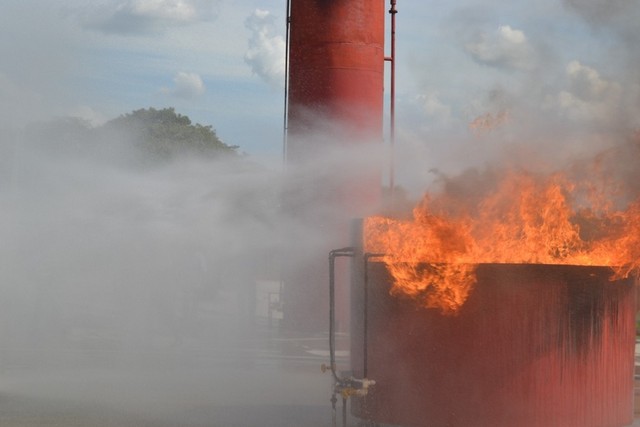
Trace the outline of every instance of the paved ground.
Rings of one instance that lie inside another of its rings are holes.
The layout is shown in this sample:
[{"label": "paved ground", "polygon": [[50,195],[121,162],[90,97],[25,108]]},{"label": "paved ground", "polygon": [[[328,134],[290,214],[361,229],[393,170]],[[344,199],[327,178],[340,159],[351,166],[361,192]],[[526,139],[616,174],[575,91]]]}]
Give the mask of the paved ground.
[{"label": "paved ground", "polygon": [[322,373],[321,365],[328,362],[325,337],[289,337],[258,334],[249,338],[234,341],[232,346],[200,348],[187,344],[130,355],[101,353],[100,358],[92,356],[90,351],[50,351],[44,360],[25,350],[5,363],[0,378],[0,427],[257,427],[320,427],[331,426],[332,414],[330,404],[331,379],[328,373]]},{"label": "paved ground", "polygon": [[[0,378],[0,426],[5,427],[301,427],[331,427],[332,414],[329,403],[331,378],[321,372],[320,365],[327,362],[326,337],[258,336],[238,342],[233,348],[203,349],[181,347],[124,358],[120,356],[97,358],[68,352],[62,357],[53,353],[46,363],[36,363],[33,356],[26,353],[5,366]],[[640,427],[640,419],[636,419],[633,426]]]}]

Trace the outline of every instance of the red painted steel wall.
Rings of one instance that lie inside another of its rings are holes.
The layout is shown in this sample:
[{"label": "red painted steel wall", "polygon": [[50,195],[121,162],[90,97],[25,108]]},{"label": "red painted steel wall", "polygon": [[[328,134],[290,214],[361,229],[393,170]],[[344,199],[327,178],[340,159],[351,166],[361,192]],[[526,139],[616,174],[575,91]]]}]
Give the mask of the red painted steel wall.
[{"label": "red painted steel wall", "polygon": [[[291,266],[285,274],[284,305],[285,324],[293,329],[327,331],[328,279],[327,255],[330,250],[349,245],[348,225],[351,218],[370,215],[380,208],[382,169],[379,153],[383,140],[384,30],[386,12],[384,0],[291,0],[288,104],[287,171],[288,175],[284,209],[295,219],[290,230],[307,230],[289,237],[291,254],[286,257]],[[338,321],[343,331],[348,323],[348,271],[338,274]]]},{"label": "red painted steel wall", "polygon": [[[389,296],[390,278],[382,263],[372,263],[370,270],[371,279],[369,290],[368,377],[377,382],[367,399],[355,400],[352,409],[359,417],[406,426],[453,427],[614,427],[630,425],[633,420],[633,383],[635,328],[635,289],[631,279],[610,282],[610,269],[601,267],[490,264],[478,266],[476,288],[457,316],[446,317],[433,310],[416,308],[412,301]],[[354,292],[352,364],[356,375],[363,375],[362,292]]]}]

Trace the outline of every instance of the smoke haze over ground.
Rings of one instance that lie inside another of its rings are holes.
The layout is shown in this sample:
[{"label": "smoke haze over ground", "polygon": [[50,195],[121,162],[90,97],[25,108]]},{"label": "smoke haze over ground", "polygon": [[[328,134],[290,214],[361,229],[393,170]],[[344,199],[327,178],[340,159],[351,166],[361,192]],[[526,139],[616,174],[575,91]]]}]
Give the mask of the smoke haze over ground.
[{"label": "smoke haze over ground", "polygon": [[[300,416],[327,416],[328,377],[318,376],[320,359],[293,358],[291,369],[283,365],[282,350],[296,345],[273,339],[278,324],[277,309],[268,319],[268,292],[278,294],[281,231],[279,173],[240,156],[198,157],[187,155],[151,162],[121,132],[118,139],[89,140],[86,135],[58,137],[19,132],[2,138],[2,174],[0,182],[0,341],[0,395],[4,399],[34,399],[44,425],[72,425],[63,417],[87,417],[77,425],[129,425],[197,425],[299,425]],[[3,409],[0,422],[21,418]]]},{"label": "smoke haze over ground", "polygon": [[[46,293],[42,308],[61,318],[87,313],[121,320],[133,316],[122,325],[122,332],[133,333],[134,328],[161,327],[158,323],[144,326],[138,300],[153,300],[153,296],[172,299],[172,307],[146,307],[161,321],[167,321],[165,333],[171,335],[172,324],[199,291],[213,295],[227,288],[238,288],[230,280],[246,281],[254,275],[237,261],[265,251],[275,242],[273,218],[276,200],[274,194],[275,183],[264,178],[266,171],[240,159],[204,160],[185,158],[151,166],[130,161],[141,155],[120,140],[107,145],[83,141],[66,141],[68,151],[58,145],[52,153],[44,141],[22,141],[11,148],[13,159],[9,166],[11,171],[3,182],[3,230],[4,252],[3,285],[20,300],[28,296],[27,292]],[[20,323],[33,327],[58,328],[52,320],[23,319]],[[132,305],[128,313],[109,312],[128,304]],[[82,144],[87,144],[88,150],[82,154]],[[31,307],[37,318],[39,309]]]}]

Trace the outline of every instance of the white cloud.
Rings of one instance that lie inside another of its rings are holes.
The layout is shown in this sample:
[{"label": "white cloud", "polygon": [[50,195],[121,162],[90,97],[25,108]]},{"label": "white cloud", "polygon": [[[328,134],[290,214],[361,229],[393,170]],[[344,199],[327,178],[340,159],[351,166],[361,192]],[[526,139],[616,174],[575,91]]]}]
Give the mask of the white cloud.
[{"label": "white cloud", "polygon": [[82,20],[85,27],[98,30],[106,33],[125,34],[145,34],[161,32],[168,27],[185,25],[201,21],[212,20],[215,16],[215,10],[220,0],[124,0],[119,2],[113,2],[85,9]]},{"label": "white cloud", "polygon": [[196,19],[198,15],[195,5],[191,2],[182,0],[134,0],[129,6],[132,13],[136,15],[177,21],[180,22],[188,22]]},{"label": "white cloud", "polygon": [[203,94],[206,91],[204,83],[199,75],[195,73],[183,72],[181,71],[176,74],[173,79],[175,86],[172,88],[162,88],[162,92],[168,95],[174,96],[179,98],[190,99],[197,97]]},{"label": "white cloud", "polygon": [[525,35],[521,30],[514,29],[508,25],[498,27],[497,31],[491,33],[481,32],[477,33],[474,40],[465,44],[465,50],[477,61],[481,63],[497,67],[502,67],[516,69],[530,69],[534,64],[534,50]]},{"label": "white cloud", "polygon": [[270,12],[263,10],[257,9],[245,22],[246,27],[251,31],[251,36],[249,40],[249,48],[245,55],[245,62],[250,65],[253,72],[268,83],[274,86],[279,87],[283,85],[285,69],[285,43],[284,39],[281,35],[275,34],[275,18]]}]

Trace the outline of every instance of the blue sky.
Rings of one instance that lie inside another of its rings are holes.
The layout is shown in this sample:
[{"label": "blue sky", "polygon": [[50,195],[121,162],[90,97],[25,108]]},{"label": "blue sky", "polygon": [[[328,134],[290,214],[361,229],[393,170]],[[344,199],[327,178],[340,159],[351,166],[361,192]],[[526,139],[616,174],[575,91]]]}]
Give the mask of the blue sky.
[{"label": "blue sky", "polygon": [[[640,38],[640,3],[621,0],[541,0],[536,2],[496,0],[430,1],[398,0],[398,161],[407,161],[407,170],[427,170],[435,166],[456,169],[465,157],[487,162],[519,145],[557,148],[559,157],[575,153],[640,127],[640,87],[638,42]],[[7,0],[0,5],[0,127],[16,127],[34,119],[70,115],[80,116],[99,123],[138,108],[172,106],[196,122],[213,126],[224,141],[252,155],[279,157],[282,142],[283,78],[285,0],[106,0],[89,2],[78,0]],[[471,129],[469,123],[486,125]]]}]

